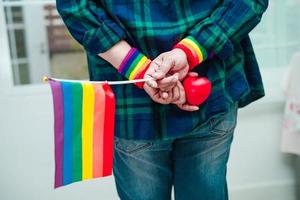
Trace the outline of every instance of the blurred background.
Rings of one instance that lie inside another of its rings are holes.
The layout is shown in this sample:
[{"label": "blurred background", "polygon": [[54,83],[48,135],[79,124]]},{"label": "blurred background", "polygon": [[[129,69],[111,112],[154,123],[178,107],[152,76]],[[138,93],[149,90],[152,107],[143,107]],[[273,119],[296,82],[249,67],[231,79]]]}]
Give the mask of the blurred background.
[{"label": "blurred background", "polygon": [[[65,27],[55,8],[55,1],[41,0],[0,0],[0,149],[0,199],[7,200],[21,199],[25,200],[62,199],[103,199],[111,200],[118,199],[113,177],[109,177],[77,184],[56,190],[53,189],[54,171],[53,141],[52,100],[49,86],[40,80],[44,75],[48,75],[59,78],[76,79],[87,79],[88,75],[86,59],[82,48],[72,38]],[[294,200],[299,199],[300,166],[299,155],[283,153],[281,149],[282,139],[282,127],[286,101],[286,97],[283,91],[287,73],[292,64],[300,66],[300,59],[295,58],[300,52],[300,0],[270,0],[269,7],[261,22],[250,35],[252,39],[263,77],[267,96],[239,111],[238,122],[228,167],[228,176],[230,196],[232,200]]]}]

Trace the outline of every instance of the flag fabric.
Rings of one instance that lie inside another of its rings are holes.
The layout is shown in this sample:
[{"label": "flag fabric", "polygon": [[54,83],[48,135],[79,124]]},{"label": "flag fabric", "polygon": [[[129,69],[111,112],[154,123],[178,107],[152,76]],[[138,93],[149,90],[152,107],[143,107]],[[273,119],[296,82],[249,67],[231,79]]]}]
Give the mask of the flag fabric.
[{"label": "flag fabric", "polygon": [[54,114],[54,136],[55,158],[55,179],[54,188],[70,184],[76,182],[101,177],[112,175],[113,159],[113,153],[115,102],[115,96],[110,86],[106,83],[96,83],[85,81],[80,82],[60,81],[49,78],[49,82],[51,87],[53,100]]}]

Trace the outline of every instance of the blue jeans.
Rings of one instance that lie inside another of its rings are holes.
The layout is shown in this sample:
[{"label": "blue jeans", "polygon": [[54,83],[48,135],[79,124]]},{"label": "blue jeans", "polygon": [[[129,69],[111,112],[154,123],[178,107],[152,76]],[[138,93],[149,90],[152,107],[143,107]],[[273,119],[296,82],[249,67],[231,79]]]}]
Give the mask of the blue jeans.
[{"label": "blue jeans", "polygon": [[152,141],[144,142],[136,140],[128,140],[115,137],[114,169],[113,170],[117,191],[121,200],[170,200],[172,186],[174,186],[175,200],[224,200],[228,199],[226,176],[226,167],[228,159],[237,117],[237,106],[234,106],[230,111],[220,117],[211,119],[204,125],[197,127],[192,134],[183,137],[165,141]]}]

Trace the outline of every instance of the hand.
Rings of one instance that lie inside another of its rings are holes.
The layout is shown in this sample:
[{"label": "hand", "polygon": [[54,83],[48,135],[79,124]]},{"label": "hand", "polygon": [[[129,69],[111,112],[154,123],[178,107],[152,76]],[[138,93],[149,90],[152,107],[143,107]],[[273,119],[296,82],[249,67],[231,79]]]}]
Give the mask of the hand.
[{"label": "hand", "polygon": [[[192,105],[188,104],[187,100],[186,99],[185,90],[181,82],[179,82],[178,80],[177,85],[179,89],[179,97],[178,101],[171,102],[177,105],[181,110],[190,111],[195,111],[199,110],[199,107],[197,106]],[[198,76],[198,73],[194,72],[189,72],[188,75],[191,76]]]},{"label": "hand", "polygon": [[174,93],[173,91],[169,91],[167,94],[167,96],[164,96],[164,94],[162,94],[160,89],[158,88],[154,88],[148,85],[149,84],[144,84],[143,89],[144,87],[145,92],[150,96],[152,100],[158,103],[163,104],[169,104],[176,100],[178,100],[177,93],[175,94],[177,95],[173,95]]},{"label": "hand", "polygon": [[[169,91],[167,93],[167,97],[163,97],[162,92],[159,88],[153,88],[147,84],[144,84],[144,89],[149,95],[152,99],[154,101],[158,103],[164,104],[168,104],[172,103],[177,105],[180,109],[187,111],[195,111],[199,109],[199,107],[188,104],[186,100],[185,91],[183,86],[181,82],[179,81],[177,81],[175,86]],[[199,75],[195,72],[190,72],[189,75],[192,76],[197,76]]]},{"label": "hand", "polygon": [[145,74],[144,78],[153,78],[156,80],[150,80],[145,83],[154,88],[159,88],[165,91],[168,91],[174,87],[174,82],[170,81],[170,80],[172,76],[166,76],[169,75],[173,75],[177,76],[180,81],[184,79],[188,72],[189,68],[189,67],[186,55],[181,49],[176,49],[176,48],[172,50],[161,54],[156,58],[152,61],[146,73]]}]

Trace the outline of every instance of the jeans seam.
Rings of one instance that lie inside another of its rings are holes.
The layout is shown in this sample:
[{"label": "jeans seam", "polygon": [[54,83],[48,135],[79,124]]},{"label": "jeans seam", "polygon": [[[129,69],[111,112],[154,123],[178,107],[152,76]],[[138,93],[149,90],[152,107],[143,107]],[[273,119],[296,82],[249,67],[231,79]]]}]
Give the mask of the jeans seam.
[{"label": "jeans seam", "polygon": [[150,143],[146,143],[146,144],[131,151],[128,151],[117,146],[119,145],[117,143],[115,149],[116,147],[116,151],[117,150],[128,155],[130,155],[134,154],[138,152],[140,152],[145,149],[150,148],[148,147],[152,146],[152,142],[148,142]]},{"label": "jeans seam", "polygon": [[[215,123],[217,122],[217,119],[213,118],[212,119],[211,121],[210,119],[210,132],[213,133],[222,135],[223,134],[227,134],[231,132],[236,128],[237,122],[237,116],[235,118],[235,120],[234,125],[230,128],[228,130],[224,130],[216,129],[213,128]],[[225,116],[229,113],[227,113],[219,117],[221,118],[220,121],[222,121],[224,117],[227,117]],[[237,115],[238,114],[236,114],[234,115]]]}]

